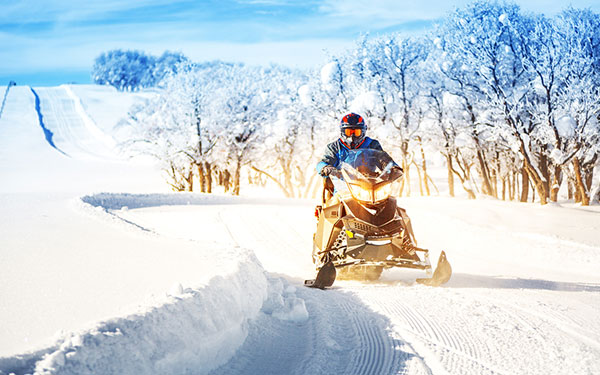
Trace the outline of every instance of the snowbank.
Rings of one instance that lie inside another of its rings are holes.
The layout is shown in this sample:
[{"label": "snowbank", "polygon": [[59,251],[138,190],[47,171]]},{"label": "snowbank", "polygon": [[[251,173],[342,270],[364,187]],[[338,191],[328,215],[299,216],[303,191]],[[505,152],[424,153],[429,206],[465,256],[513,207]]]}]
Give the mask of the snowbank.
[{"label": "snowbank", "polygon": [[34,362],[25,356],[20,362],[18,358],[0,359],[0,374],[16,373],[61,374],[89,374],[108,373],[131,374],[203,374],[227,362],[246,338],[248,321],[259,313],[267,297],[268,285],[264,270],[251,251],[241,251],[237,271],[230,275],[214,277],[205,287],[197,289],[186,289],[179,293],[165,297],[164,301],[130,316],[108,320],[82,332],[67,335],[37,361],[34,368],[27,368]]},{"label": "snowbank", "polygon": [[[268,275],[253,251],[242,247],[214,243],[204,246],[197,242],[199,253],[221,254],[218,259],[206,259],[196,267],[199,273],[206,273],[206,267],[212,269],[209,274],[214,276],[204,283],[186,289],[176,283],[166,295],[153,296],[136,309],[109,319],[103,319],[82,329],[64,332],[56,337],[54,343],[40,350],[0,359],[0,374],[87,374],[108,373],[131,374],[205,374],[228,362],[247,338],[249,326],[259,317],[303,325],[308,319],[308,312],[303,299],[297,297],[296,288],[284,279]],[[139,233],[131,240],[139,242],[144,239],[169,240],[174,247],[182,245],[175,239],[159,236],[155,233],[148,237],[146,232],[138,230],[140,226],[122,219],[119,215],[131,209],[157,206],[235,204],[251,202],[255,199],[195,194],[129,194],[102,193],[83,197],[72,203],[75,211],[88,213],[92,218],[105,220],[126,230],[129,235]],[[228,267],[219,266],[218,261],[233,265]]]}]

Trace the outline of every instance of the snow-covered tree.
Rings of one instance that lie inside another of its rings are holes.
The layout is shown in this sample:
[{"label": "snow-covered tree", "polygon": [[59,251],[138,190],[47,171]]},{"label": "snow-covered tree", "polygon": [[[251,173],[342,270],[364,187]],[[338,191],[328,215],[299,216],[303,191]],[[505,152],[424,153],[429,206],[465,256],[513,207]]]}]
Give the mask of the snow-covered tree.
[{"label": "snow-covered tree", "polygon": [[156,86],[168,75],[176,72],[179,65],[188,61],[188,60],[183,54],[174,52],[166,51],[158,58],[140,51],[134,50],[129,50],[125,51],[117,49],[103,53],[95,59],[91,74],[93,82],[113,86],[119,90],[126,90],[131,91],[146,87],[151,87]]},{"label": "snow-covered tree", "polygon": [[569,179],[574,191],[576,200],[587,206],[593,198],[592,191],[594,168],[599,165],[600,154],[599,150],[600,128],[598,124],[600,117],[600,16],[588,10],[578,10],[570,8],[560,14],[555,21],[559,36],[564,47],[562,51],[565,61],[565,66],[562,77],[564,82],[559,91],[558,96],[560,124],[556,128],[557,135],[561,140],[561,147],[557,149],[553,156],[559,165],[567,168]]},{"label": "snow-covered tree", "polygon": [[[455,12],[449,17],[444,29],[444,47],[447,54],[447,63],[443,72],[455,83],[457,89],[454,93],[463,98],[466,110],[470,116],[472,128],[472,136],[476,146],[478,167],[482,180],[483,193],[498,196],[495,182],[497,177],[502,171],[497,170],[489,161],[494,159],[500,154],[512,150],[518,153],[518,158],[514,161],[521,160],[528,179],[532,180],[542,203],[545,203],[547,195],[547,180],[538,167],[539,148],[544,145],[536,142],[534,135],[538,124],[532,120],[529,110],[529,104],[533,97],[530,89],[534,78],[533,73],[525,68],[523,40],[528,31],[528,19],[522,16],[517,5],[500,5],[495,3],[477,2]],[[524,180],[522,186],[527,186],[528,182]]]},{"label": "snow-covered tree", "polygon": [[170,76],[164,81],[164,87],[160,94],[141,106],[130,111],[130,121],[133,132],[132,137],[125,145],[134,152],[149,154],[161,161],[172,185],[175,190],[193,190],[193,176],[197,173],[201,186],[201,191],[211,192],[212,182],[211,164],[215,160],[212,155],[212,151],[220,136],[219,129],[209,126],[211,121],[203,121],[203,117],[210,107],[212,97],[211,92],[219,85],[214,80],[215,73],[228,64],[216,63],[210,63],[201,65],[185,64],[179,66],[178,74]]}]

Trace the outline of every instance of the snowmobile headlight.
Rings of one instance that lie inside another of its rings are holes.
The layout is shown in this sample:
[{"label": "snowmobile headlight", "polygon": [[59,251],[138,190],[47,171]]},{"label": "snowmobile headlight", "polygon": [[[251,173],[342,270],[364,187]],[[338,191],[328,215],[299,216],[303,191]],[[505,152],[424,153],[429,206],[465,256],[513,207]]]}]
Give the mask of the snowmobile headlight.
[{"label": "snowmobile headlight", "polygon": [[374,201],[377,202],[387,199],[391,194],[392,190],[392,184],[388,183],[376,189],[374,193]]},{"label": "snowmobile headlight", "polygon": [[365,189],[358,185],[350,184],[349,184],[351,192],[355,199],[362,201],[368,202],[372,201],[372,190],[368,189]]}]

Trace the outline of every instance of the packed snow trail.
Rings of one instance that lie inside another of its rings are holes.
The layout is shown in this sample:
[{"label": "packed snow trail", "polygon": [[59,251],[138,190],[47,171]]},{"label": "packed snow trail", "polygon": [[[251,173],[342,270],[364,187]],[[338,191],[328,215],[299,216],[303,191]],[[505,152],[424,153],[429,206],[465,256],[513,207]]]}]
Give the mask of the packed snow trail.
[{"label": "packed snow trail", "polygon": [[72,157],[79,159],[114,159],[115,151],[115,141],[101,130],[89,116],[86,112],[79,98],[68,85],[32,89],[36,100],[36,109],[47,140],[56,149]]},{"label": "packed snow trail", "polygon": [[[448,229],[457,233],[477,233],[481,236],[493,236],[488,249],[478,248],[480,239],[462,238],[463,249],[448,249],[450,261],[458,265],[454,279],[444,288],[431,288],[412,284],[402,270],[387,271],[378,283],[336,282],[334,289],[323,291],[300,288],[302,278],[314,272],[310,259],[310,240],[315,220],[311,216],[311,202],[217,197],[187,200],[188,205],[164,206],[166,199],[142,197],[146,204],[132,196],[125,197],[101,195],[97,201],[112,202],[110,213],[163,236],[213,242],[226,246],[241,245],[252,249],[268,271],[286,275],[299,289],[296,294],[305,301],[310,318],[304,322],[282,323],[264,316],[254,320],[245,343],[234,358],[214,372],[236,374],[250,368],[263,373],[352,373],[359,374],[382,373],[446,373],[495,374],[534,373],[557,374],[568,368],[570,373],[587,373],[600,371],[600,323],[594,318],[600,310],[600,283],[592,282],[594,265],[586,262],[598,255],[599,250],[592,239],[583,239],[586,244],[575,244],[554,236],[542,241],[528,243],[529,253],[523,257],[531,261],[538,254],[550,254],[549,259],[537,258],[536,273],[547,278],[532,279],[518,266],[520,259],[503,259],[508,266],[502,277],[494,274],[500,265],[471,259],[470,254],[478,250],[483,259],[513,255],[513,250],[505,250],[502,255],[496,252],[523,238],[506,235],[514,230],[506,220],[508,227],[489,234],[481,229],[481,221],[457,220],[439,211],[414,215],[416,231],[433,217],[446,224]],[[568,266],[580,261],[579,274],[571,267],[560,273],[560,260],[579,246],[589,246],[588,257],[562,262]],[[547,249],[548,243],[559,244],[555,256]],[[445,200],[445,207],[463,204],[458,200]],[[438,227],[439,237],[448,238],[449,233]],[[128,211],[120,209],[121,205],[130,205]],[[151,207],[153,200],[163,206]],[[511,214],[498,210],[497,215]],[[569,277],[575,281],[560,281]]]}]

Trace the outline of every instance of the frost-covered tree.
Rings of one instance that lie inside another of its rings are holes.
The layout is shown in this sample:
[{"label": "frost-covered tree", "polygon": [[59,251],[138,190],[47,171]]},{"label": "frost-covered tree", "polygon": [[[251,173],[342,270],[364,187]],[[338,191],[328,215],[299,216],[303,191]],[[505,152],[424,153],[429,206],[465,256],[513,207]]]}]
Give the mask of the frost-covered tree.
[{"label": "frost-covered tree", "polygon": [[[523,36],[527,34],[528,20],[521,15],[517,5],[500,5],[495,3],[477,2],[455,12],[447,21],[444,34],[448,63],[444,71],[446,75],[456,83],[458,89],[455,93],[463,97],[466,109],[470,114],[472,125],[472,135],[477,148],[478,169],[482,179],[483,193],[498,196],[495,181],[501,171],[491,165],[489,161],[510,150],[516,151],[528,178],[532,180],[542,203],[546,203],[547,191],[547,180],[538,167],[539,145],[533,135],[538,124],[531,118],[528,105],[532,99],[531,86],[534,77],[531,71],[527,70],[524,61]],[[524,187],[529,182],[523,181]]]},{"label": "frost-covered tree", "polygon": [[[312,107],[313,103],[308,83],[308,77],[302,72],[279,68],[271,71],[271,82],[275,86],[273,91],[277,104],[270,123],[266,124],[265,129],[267,135],[265,141],[261,146],[263,158],[258,160],[254,164],[253,169],[267,176],[274,181],[288,197],[304,197],[309,195],[317,177],[314,172],[317,156],[317,150],[321,144],[316,139],[322,139],[317,132],[320,128],[318,119],[318,113],[313,112]],[[263,168],[256,167],[258,162],[262,162]]]},{"label": "frost-covered tree", "polygon": [[[571,103],[586,103],[586,109],[593,109],[593,101],[586,99],[597,85],[592,78],[598,58],[594,56],[598,39],[597,16],[591,12],[568,10],[558,17],[552,19],[522,13],[516,5],[489,3],[475,3],[453,13],[438,31],[443,53],[442,71],[452,84],[448,86],[450,93],[463,99],[465,112],[470,116],[473,130],[472,137],[476,147],[478,168],[484,193],[498,196],[497,180],[514,187],[519,167],[522,171],[521,200],[526,201],[530,179],[533,183],[541,203],[545,203],[547,199],[556,200],[562,180],[562,174],[574,154],[566,151],[574,139],[561,130],[567,122],[560,119],[573,113]],[[588,90],[565,91],[569,85],[586,81]],[[566,92],[579,97],[574,101],[565,100]],[[587,159],[589,163],[595,161],[593,157]]]},{"label": "frost-covered tree", "polygon": [[131,91],[146,87],[151,87],[156,86],[168,75],[177,72],[177,66],[189,60],[181,53],[167,51],[161,56],[157,58],[144,52],[135,50],[129,50],[125,51],[117,49],[103,53],[95,59],[91,75],[94,83],[113,86],[119,90],[126,90]]},{"label": "frost-covered tree", "polygon": [[600,128],[598,124],[600,116],[600,16],[588,10],[578,10],[570,8],[561,13],[555,22],[560,39],[564,47],[562,51],[565,61],[565,66],[562,77],[564,82],[559,91],[558,96],[560,124],[557,128],[557,135],[561,140],[561,147],[555,150],[554,158],[560,166],[564,167],[569,175],[569,179],[574,191],[576,200],[587,206],[593,198],[592,191],[594,168],[599,165],[600,154],[599,150]]},{"label": "frost-covered tree", "polygon": [[239,194],[242,168],[255,158],[258,146],[264,138],[264,124],[268,122],[274,102],[269,93],[268,71],[264,68],[239,65],[232,65],[219,71],[220,86],[211,92],[212,99],[211,104],[211,115],[210,120],[214,126],[218,123],[225,130],[217,147],[228,169],[233,170],[233,194]]},{"label": "frost-covered tree", "polygon": [[555,157],[564,150],[565,141],[558,130],[557,119],[560,104],[558,100],[560,91],[564,86],[568,75],[567,70],[567,61],[565,53],[568,48],[565,38],[561,33],[560,27],[555,21],[539,14],[531,19],[527,32],[521,40],[525,67],[529,71],[534,74],[531,90],[532,90],[531,113],[535,122],[540,125],[540,132],[536,135],[541,138],[540,170],[544,178],[546,192],[552,201],[557,201],[559,187],[562,181],[562,167],[563,163]]},{"label": "frost-covered tree", "polygon": [[227,64],[217,63],[208,63],[203,65],[185,64],[179,66],[178,74],[170,76],[165,80],[163,89],[158,95],[142,105],[130,111],[130,121],[133,133],[126,145],[131,151],[151,155],[160,161],[168,175],[171,186],[176,190],[193,190],[193,176],[198,175],[202,191],[210,192],[212,187],[212,174],[211,167],[215,160],[212,151],[220,136],[221,129],[210,126],[211,121],[202,121],[209,111],[212,98],[211,92],[220,85],[214,79],[216,73]]},{"label": "frost-covered tree", "polygon": [[576,200],[584,205],[589,205],[593,198],[592,194],[593,176],[594,170],[598,165],[600,154],[600,124],[598,120],[600,113],[600,86],[594,84],[587,79],[569,81],[567,86],[562,90],[563,114],[559,120],[559,132],[565,140],[565,156],[560,157],[566,161],[570,167],[568,171]]},{"label": "frost-covered tree", "polygon": [[152,70],[154,66],[154,58],[141,51],[131,51],[113,50],[101,54],[95,61],[92,71],[92,78],[95,83],[111,85],[120,90],[133,90],[143,86],[147,79],[148,72]]},{"label": "frost-covered tree", "polygon": [[[200,182],[200,191],[211,192],[213,174],[217,173],[221,183],[227,187],[231,184],[234,194],[239,194],[242,168],[247,167],[270,177],[278,182],[281,174],[285,192],[295,195],[289,188],[296,162],[280,162],[290,158],[291,151],[281,148],[291,139],[280,134],[294,134],[293,127],[299,124],[298,120],[288,122],[280,120],[289,114],[291,103],[298,100],[298,88],[303,82],[304,76],[290,69],[275,66],[264,68],[217,62],[218,63],[180,65],[179,72],[166,78],[158,96],[131,113],[132,124],[136,135],[128,144],[139,152],[153,155],[164,164],[173,188],[177,190],[192,190],[195,175]],[[275,153],[265,145],[274,146]]]},{"label": "frost-covered tree", "polygon": [[476,195],[471,173],[473,162],[473,149],[475,145],[470,135],[470,122],[464,114],[464,100],[459,96],[453,94],[454,83],[441,71],[445,65],[445,60],[440,38],[434,37],[433,46],[427,60],[424,64],[422,78],[424,99],[426,108],[426,117],[430,119],[433,129],[429,133],[429,143],[434,149],[438,149],[445,159],[446,163],[449,194],[454,197],[454,177],[456,176],[470,199],[475,199]]}]

